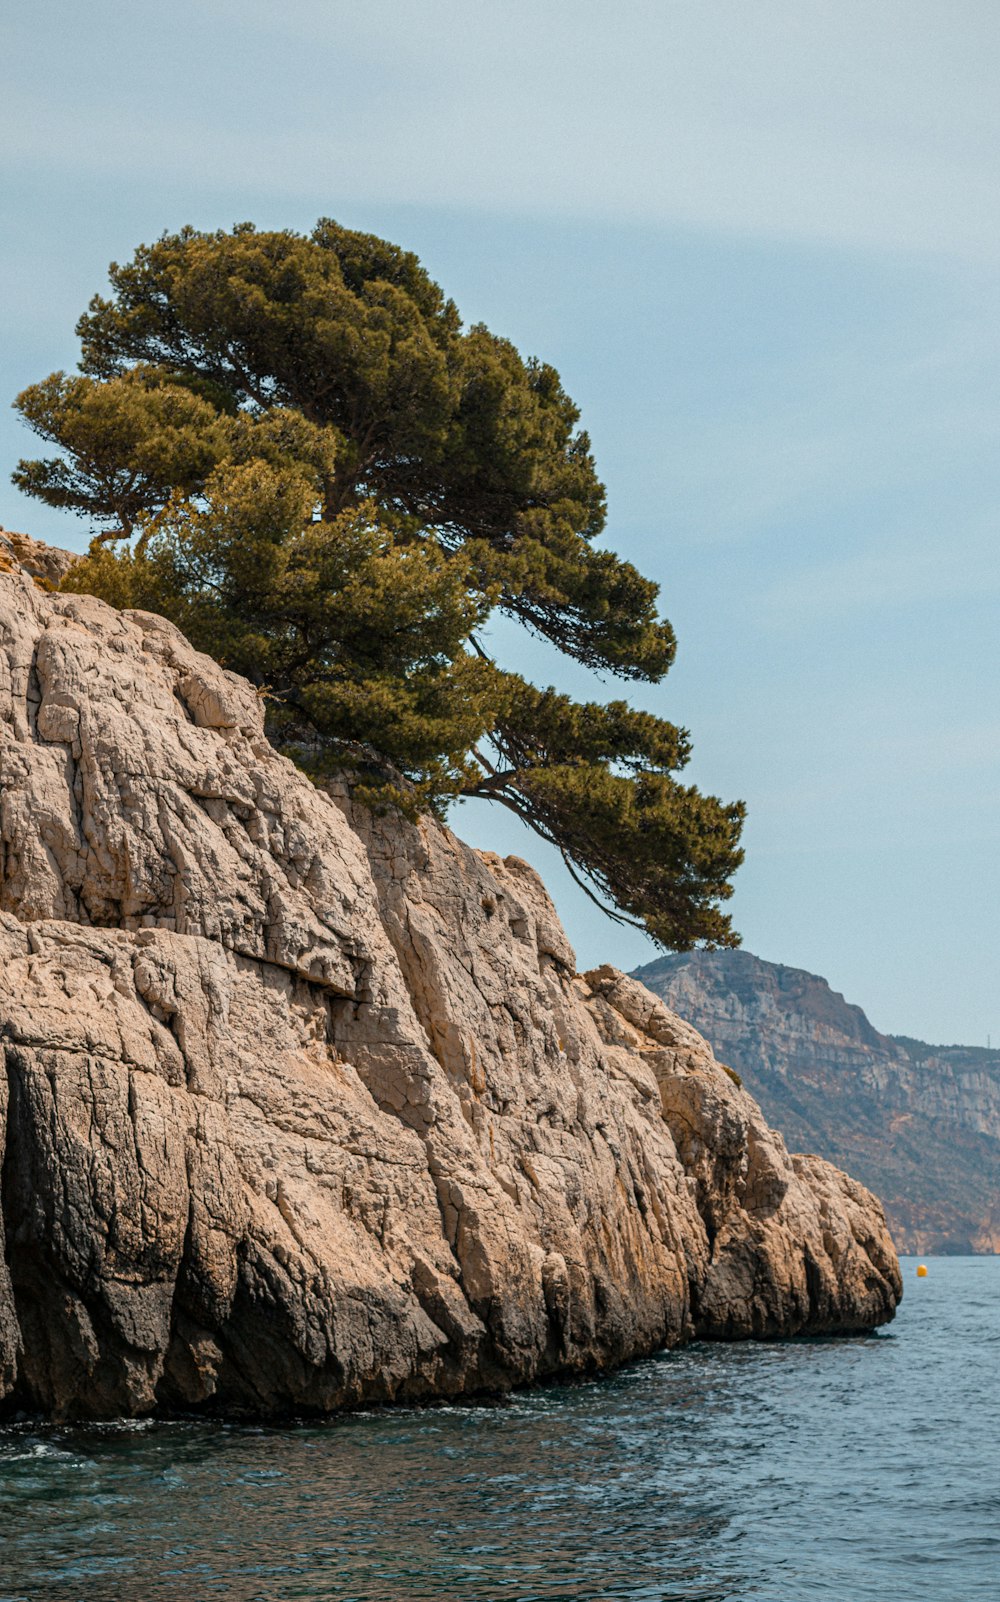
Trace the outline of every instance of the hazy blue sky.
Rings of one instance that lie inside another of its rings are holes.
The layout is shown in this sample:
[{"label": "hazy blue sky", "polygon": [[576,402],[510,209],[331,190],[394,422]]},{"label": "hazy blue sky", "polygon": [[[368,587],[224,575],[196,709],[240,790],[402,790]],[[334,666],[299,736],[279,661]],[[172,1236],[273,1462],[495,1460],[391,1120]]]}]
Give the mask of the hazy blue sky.
[{"label": "hazy blue sky", "polygon": [[[322,214],[413,247],[464,312],[554,363],[583,412],[610,495],[609,542],[658,579],[680,642],[678,665],[646,703],[693,730],[695,781],[751,808],[733,912],[749,950],[824,974],[884,1028],[937,1040],[1000,1041],[1000,700],[997,667],[1000,295],[1000,14],[994,0],[627,0],[488,4],[454,0],[178,0],[169,8],[136,0],[39,0],[6,16],[2,96],[2,395],[76,360],[72,326],[112,260],[181,223],[224,228],[241,219],[305,230]],[[455,820],[475,842],[529,856],[547,875],[583,964],[649,960],[650,943],[605,921],[572,886],[551,854],[509,817],[476,803]],[[0,523],[81,548],[86,528],[0,485]],[[1,474],[35,444],[4,406],[0,420]],[[518,647],[537,678],[585,687],[539,645]]]}]

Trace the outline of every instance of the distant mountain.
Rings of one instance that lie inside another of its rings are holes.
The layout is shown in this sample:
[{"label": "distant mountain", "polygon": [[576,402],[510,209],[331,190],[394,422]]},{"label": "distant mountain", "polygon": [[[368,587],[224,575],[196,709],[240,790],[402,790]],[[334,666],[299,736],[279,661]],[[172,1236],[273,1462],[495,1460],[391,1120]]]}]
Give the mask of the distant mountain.
[{"label": "distant mountain", "polygon": [[850,1004],[822,978],[736,950],[667,956],[634,971],[635,976],[707,1037],[718,1057],[737,1070],[792,1150],[816,1152],[846,1169],[882,1197],[898,1249],[911,1252],[991,1253],[1000,1251],[1000,1051],[961,1046],[940,1047],[879,1033],[859,1007]]}]

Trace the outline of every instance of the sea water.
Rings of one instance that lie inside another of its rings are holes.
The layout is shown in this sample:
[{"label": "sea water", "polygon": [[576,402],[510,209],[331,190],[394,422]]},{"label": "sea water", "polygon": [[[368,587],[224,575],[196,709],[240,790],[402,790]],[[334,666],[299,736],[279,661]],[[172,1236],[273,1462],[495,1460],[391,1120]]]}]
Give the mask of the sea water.
[{"label": "sea water", "polygon": [[333,1420],[262,1428],[191,1420],[63,1429],[22,1423],[0,1431],[0,1598],[100,1602],[226,1598],[230,1602],[514,1602],[611,1602],[823,1602],[997,1602],[1000,1586],[1000,1258],[929,1259],[926,1279],[904,1261],[905,1299],[894,1324],[870,1337],[781,1343],[696,1346],[650,1358],[602,1380],[534,1389],[493,1405],[374,1411]]}]

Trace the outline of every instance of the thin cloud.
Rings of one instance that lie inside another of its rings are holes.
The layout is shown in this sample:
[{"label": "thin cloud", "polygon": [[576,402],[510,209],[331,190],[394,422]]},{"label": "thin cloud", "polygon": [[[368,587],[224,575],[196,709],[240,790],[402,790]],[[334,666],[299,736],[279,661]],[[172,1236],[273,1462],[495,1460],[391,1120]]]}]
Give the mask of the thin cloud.
[{"label": "thin cloud", "polygon": [[768,625],[812,629],[838,615],[856,617],[861,613],[878,613],[885,617],[904,609],[959,600],[985,600],[1000,597],[1000,544],[997,513],[988,513],[973,524],[948,529],[907,530],[872,548],[812,564],[767,585],[762,603]]},{"label": "thin cloud", "polygon": [[[364,9],[340,0],[293,0],[279,10],[257,3],[178,4],[170,13],[173,36],[196,28],[199,49],[230,65],[212,93],[210,79],[159,97],[148,92],[150,45],[131,5],[108,4],[86,22],[96,51],[106,30],[107,60],[92,73],[78,71],[72,27],[60,55],[59,26],[75,14],[68,0],[42,2],[45,58],[12,79],[7,108],[9,158],[41,171],[54,162],[81,172],[168,178],[183,172],[195,186],[242,185],[289,196],[331,193],[342,201],[466,206],[496,212],[642,220],[866,249],[926,252],[985,262],[1000,261],[1000,100],[995,91],[1000,44],[993,4],[956,0],[946,8],[919,0],[883,0],[882,5],[678,0],[626,4],[613,13],[595,3],[492,7],[455,0],[370,0]],[[248,71],[259,76],[267,92],[240,93]]]}]

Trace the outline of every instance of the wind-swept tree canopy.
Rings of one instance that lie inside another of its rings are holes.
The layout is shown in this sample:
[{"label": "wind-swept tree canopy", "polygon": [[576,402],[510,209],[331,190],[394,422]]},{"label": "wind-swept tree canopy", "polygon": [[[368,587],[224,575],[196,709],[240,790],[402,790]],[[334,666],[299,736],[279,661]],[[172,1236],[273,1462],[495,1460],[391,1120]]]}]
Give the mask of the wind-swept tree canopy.
[{"label": "wind-swept tree canopy", "polygon": [[87,516],[98,530],[89,557],[73,568],[64,586],[167,614],[199,645],[266,691],[272,735],[313,772],[352,771],[366,798],[442,810],[454,796],[485,795],[509,807],[557,846],[583,885],[669,947],[736,942],[720,903],[730,896],[743,812],[674,779],[690,755],[686,733],[624,702],[580,704],[553,689],[539,690],[488,657],[481,632],[497,608],[586,666],[628,680],[659,682],[674,659],[674,634],[656,612],[657,586],[596,541],[605,524],[605,498],[578,413],[555,372],[479,325],[467,329],[412,253],[322,220],[310,237],[253,229],[165,236],[110,272],[112,295],[95,298],[78,325],[83,350],[78,375],[54,374],[18,397],[23,418],[60,454],[19,464],[13,480],[28,493]]}]

